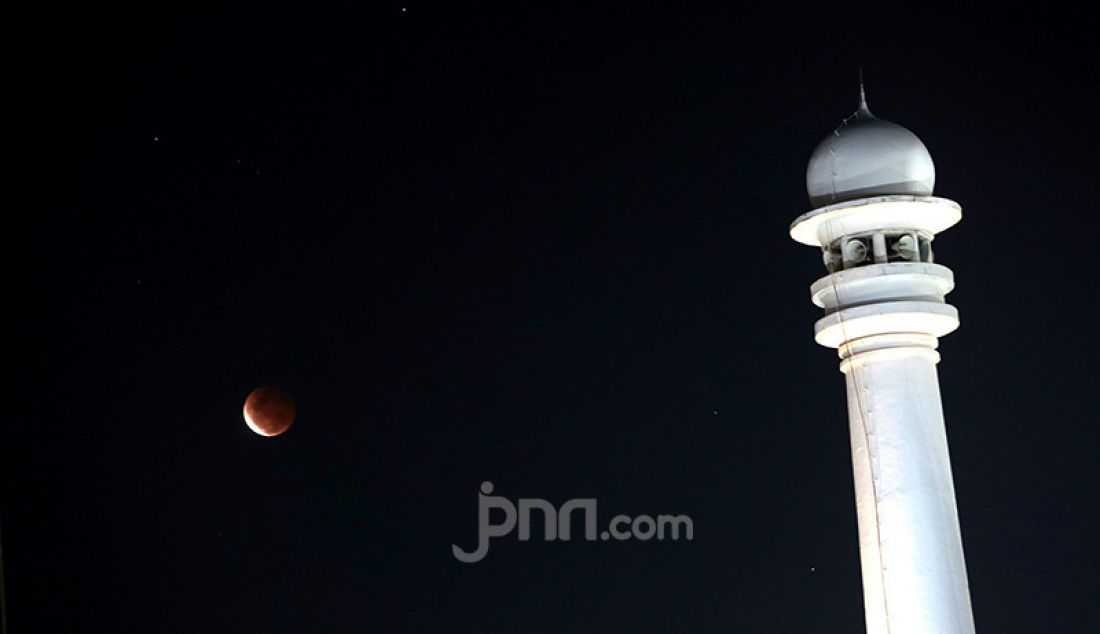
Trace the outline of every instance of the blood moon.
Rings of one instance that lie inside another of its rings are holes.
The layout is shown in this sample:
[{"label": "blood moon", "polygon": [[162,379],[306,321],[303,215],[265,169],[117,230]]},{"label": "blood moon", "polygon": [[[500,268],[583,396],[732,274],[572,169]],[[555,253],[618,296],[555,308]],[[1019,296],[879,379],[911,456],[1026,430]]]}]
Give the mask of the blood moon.
[{"label": "blood moon", "polygon": [[243,410],[245,422],[252,431],[263,436],[276,436],[286,432],[294,422],[296,411],[293,399],[283,390],[274,386],[263,386],[252,391],[246,399]]}]

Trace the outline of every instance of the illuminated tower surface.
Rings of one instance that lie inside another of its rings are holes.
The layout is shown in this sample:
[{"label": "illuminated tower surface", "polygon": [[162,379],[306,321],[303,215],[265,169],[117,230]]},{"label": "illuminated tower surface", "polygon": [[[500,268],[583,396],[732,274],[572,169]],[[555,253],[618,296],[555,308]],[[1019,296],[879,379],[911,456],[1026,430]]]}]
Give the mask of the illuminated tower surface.
[{"label": "illuminated tower surface", "polygon": [[936,368],[938,339],[959,326],[958,311],[944,300],[954,285],[952,270],[933,262],[932,239],[962,219],[958,203],[932,196],[935,176],[932,159],[922,142],[905,128],[872,116],[861,91],[859,108],[817,146],[807,168],[807,188],[813,209],[794,220],[789,231],[794,241],[821,248],[828,274],[810,286],[812,301],[826,312],[814,327],[816,342],[837,349],[846,381],[867,632],[874,634],[971,634],[974,627]]}]

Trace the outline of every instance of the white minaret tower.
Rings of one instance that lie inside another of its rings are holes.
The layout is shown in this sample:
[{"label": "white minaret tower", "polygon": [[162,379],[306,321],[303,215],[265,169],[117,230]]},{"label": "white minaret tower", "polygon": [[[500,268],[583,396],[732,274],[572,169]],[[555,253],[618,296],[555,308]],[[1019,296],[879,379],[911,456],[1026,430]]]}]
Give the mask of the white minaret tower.
[{"label": "white minaret tower", "polygon": [[958,313],[944,298],[954,285],[952,270],[933,263],[932,244],[935,235],[961,220],[961,207],[953,201],[932,196],[935,175],[932,159],[922,142],[907,129],[871,115],[861,88],[859,109],[816,147],[807,170],[807,188],[813,209],[794,220],[789,233],[797,242],[821,248],[828,274],[811,285],[812,300],[826,312],[815,325],[815,341],[838,351],[846,380],[867,631],[872,634],[973,634],[974,628],[936,369],[938,339],[959,327]]}]

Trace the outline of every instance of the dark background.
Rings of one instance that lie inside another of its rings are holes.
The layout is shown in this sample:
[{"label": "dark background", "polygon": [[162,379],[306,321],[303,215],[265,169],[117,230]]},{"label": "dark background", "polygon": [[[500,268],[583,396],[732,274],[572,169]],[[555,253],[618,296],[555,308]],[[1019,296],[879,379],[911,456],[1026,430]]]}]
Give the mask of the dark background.
[{"label": "dark background", "polygon": [[[711,5],[550,8],[349,4],[282,6],[257,2],[216,9],[193,3],[40,7],[8,16],[9,158],[16,162],[6,243],[14,404],[3,426],[3,549],[11,632],[852,632],[864,629],[843,378],[834,352],[814,344],[808,285],[825,273],[818,252],[789,240],[787,224],[808,209],[803,178],[809,152],[856,106],[858,66],[864,67],[871,110],[918,133],[937,162],[937,194],[961,202],[965,221],[936,239],[938,261],[955,270],[962,328],[942,341],[941,381],[976,623],[983,632],[1094,632],[1099,622],[1096,297],[1098,218],[1095,34],[1085,20],[1050,6],[985,14],[925,5],[789,7]],[[465,566],[451,556],[451,544],[475,544],[477,485],[488,478],[505,497],[599,498],[601,526],[614,514],[686,513],[695,520],[692,542],[495,542],[484,562]],[[241,422],[243,397],[262,384],[280,384],[298,399],[299,421],[281,438],[256,437]]]}]

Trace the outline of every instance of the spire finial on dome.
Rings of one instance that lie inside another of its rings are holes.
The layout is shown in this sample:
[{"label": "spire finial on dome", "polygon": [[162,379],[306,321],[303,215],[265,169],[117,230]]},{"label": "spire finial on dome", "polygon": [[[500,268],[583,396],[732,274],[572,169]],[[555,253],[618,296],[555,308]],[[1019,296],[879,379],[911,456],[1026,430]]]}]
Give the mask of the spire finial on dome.
[{"label": "spire finial on dome", "polygon": [[860,90],[858,110],[858,114],[863,115],[872,115],[867,104],[864,85],[862,65],[859,68],[859,86]]}]

